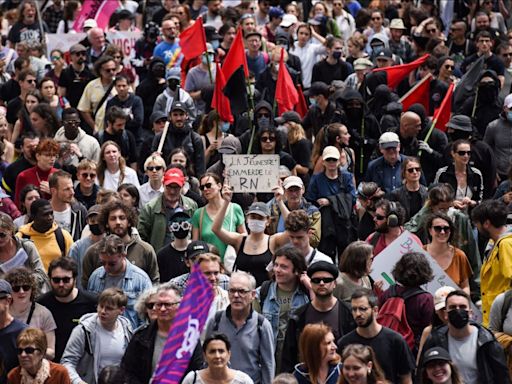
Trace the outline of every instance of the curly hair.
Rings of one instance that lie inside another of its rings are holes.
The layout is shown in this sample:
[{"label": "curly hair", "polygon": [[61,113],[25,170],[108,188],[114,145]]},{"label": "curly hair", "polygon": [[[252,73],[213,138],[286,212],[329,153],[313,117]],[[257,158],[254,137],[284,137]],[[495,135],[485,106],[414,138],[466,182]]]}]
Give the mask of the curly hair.
[{"label": "curly hair", "polygon": [[5,280],[10,283],[12,287],[17,286],[27,285],[31,287],[31,291],[30,300],[34,301],[38,294],[38,285],[36,280],[32,272],[27,269],[23,267],[19,267],[8,272],[5,276]]},{"label": "curly hair", "polygon": [[292,232],[307,231],[311,228],[311,224],[310,219],[306,211],[302,210],[295,210],[290,212],[285,222],[285,230]]},{"label": "curly hair", "polygon": [[432,269],[428,260],[422,253],[416,252],[409,252],[404,254],[401,258],[395,265],[392,270],[392,274],[395,280],[406,287],[418,287],[431,281],[434,277]]},{"label": "curly hair", "polygon": [[128,223],[130,228],[136,227],[137,223],[136,216],[133,209],[125,204],[119,200],[115,200],[106,204],[102,207],[98,216],[98,222],[100,226],[104,229],[108,231],[109,230],[108,225],[108,220],[109,216],[113,211],[122,210],[127,217]]}]

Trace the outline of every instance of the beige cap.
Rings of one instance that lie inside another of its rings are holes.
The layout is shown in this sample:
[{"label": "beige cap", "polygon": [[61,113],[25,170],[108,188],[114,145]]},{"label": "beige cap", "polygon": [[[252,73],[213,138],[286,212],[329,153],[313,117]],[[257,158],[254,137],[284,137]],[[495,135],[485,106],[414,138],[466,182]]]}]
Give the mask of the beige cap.
[{"label": "beige cap", "polygon": [[359,58],[354,61],[354,70],[361,70],[373,68],[373,62],[366,58]]},{"label": "beige cap", "polygon": [[392,19],[389,26],[390,29],[398,29],[405,30],[406,28],[404,24],[402,19],[396,18],[394,19]]},{"label": "beige cap", "polygon": [[445,308],[445,304],[447,295],[451,292],[455,291],[456,289],[450,286],[444,286],[436,290],[434,297],[434,302],[435,310],[439,310]]},{"label": "beige cap", "polygon": [[322,153],[322,159],[325,160],[331,158],[335,158],[333,159],[339,160],[340,156],[339,150],[335,147],[333,146],[328,146],[326,147],[325,147]]}]

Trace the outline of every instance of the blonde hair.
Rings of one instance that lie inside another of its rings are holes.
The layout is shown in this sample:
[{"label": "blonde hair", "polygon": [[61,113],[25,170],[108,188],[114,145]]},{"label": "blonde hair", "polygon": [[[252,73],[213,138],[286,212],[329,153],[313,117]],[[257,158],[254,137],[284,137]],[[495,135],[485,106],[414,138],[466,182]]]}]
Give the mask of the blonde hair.
[{"label": "blonde hair", "polygon": [[301,124],[291,121],[286,122],[289,126],[288,135],[287,137],[290,144],[294,144],[298,142],[300,140],[306,138],[305,132]]},{"label": "blonde hair", "polygon": [[158,166],[162,166],[164,169],[166,166],[164,159],[161,156],[157,155],[151,155],[145,160],[144,165],[144,171],[146,171],[149,164],[153,162],[154,163]]}]

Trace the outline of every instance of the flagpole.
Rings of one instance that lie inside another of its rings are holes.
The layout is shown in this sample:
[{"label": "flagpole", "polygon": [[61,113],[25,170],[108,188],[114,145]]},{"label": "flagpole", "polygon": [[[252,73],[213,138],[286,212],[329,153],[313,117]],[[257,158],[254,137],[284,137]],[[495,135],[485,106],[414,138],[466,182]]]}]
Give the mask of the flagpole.
[{"label": "flagpole", "polygon": [[422,79],[412,88],[405,94],[399,99],[400,104],[401,103],[411,94],[415,91],[426,81],[432,78],[434,76],[430,73],[429,73]]},{"label": "flagpole", "polygon": [[248,149],[248,153],[250,156],[252,147],[254,141],[255,131],[255,126],[253,121],[254,117],[253,115],[254,113],[254,102],[253,93],[249,83],[248,79],[246,79],[246,88],[248,88],[249,92],[249,103],[250,103],[248,116],[249,114],[249,126],[251,130],[251,136]]}]

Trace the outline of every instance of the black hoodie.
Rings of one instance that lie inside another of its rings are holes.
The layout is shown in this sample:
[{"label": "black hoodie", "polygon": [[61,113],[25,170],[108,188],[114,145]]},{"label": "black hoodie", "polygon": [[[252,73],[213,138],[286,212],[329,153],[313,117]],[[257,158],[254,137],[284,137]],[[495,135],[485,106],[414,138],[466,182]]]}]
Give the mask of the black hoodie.
[{"label": "black hoodie", "polygon": [[146,77],[138,86],[135,93],[142,99],[144,108],[144,119],[143,128],[151,131],[152,127],[150,123],[150,116],[157,98],[164,90],[166,86],[165,82],[160,83],[159,79],[155,77],[152,70],[155,64],[161,63],[164,67],[164,72],[163,76],[165,76],[165,62],[160,58],[155,56],[151,61],[148,67],[148,72]]}]

